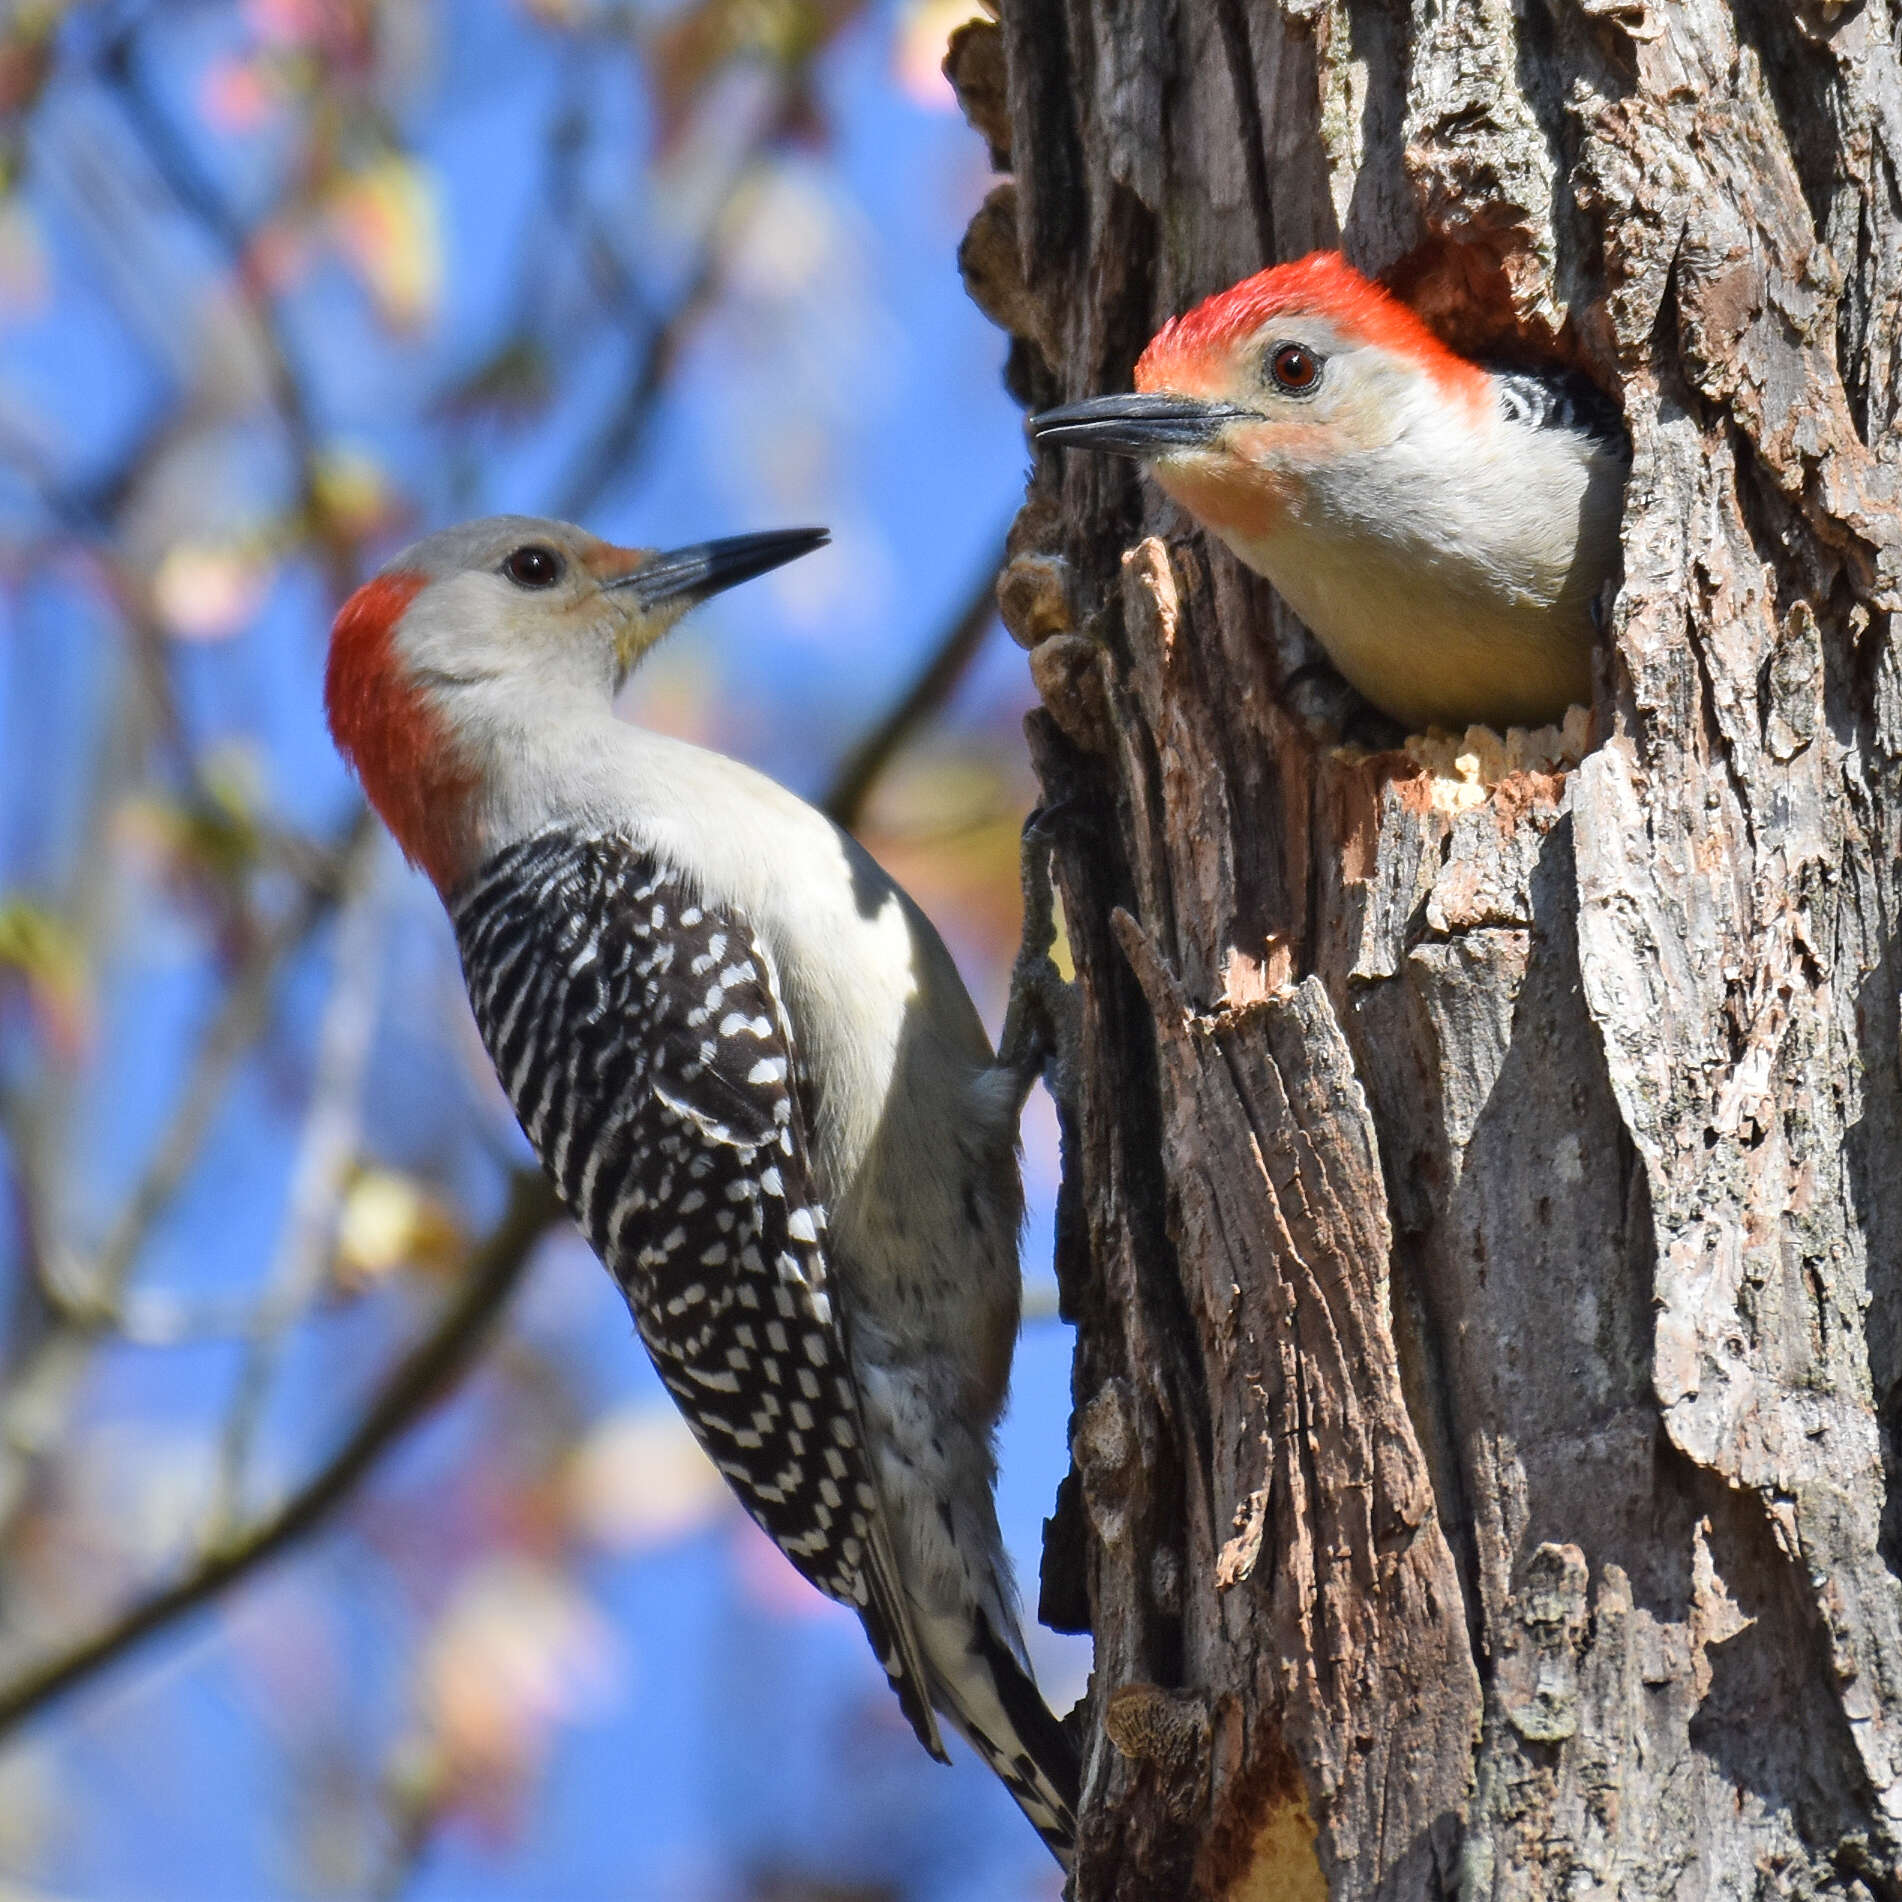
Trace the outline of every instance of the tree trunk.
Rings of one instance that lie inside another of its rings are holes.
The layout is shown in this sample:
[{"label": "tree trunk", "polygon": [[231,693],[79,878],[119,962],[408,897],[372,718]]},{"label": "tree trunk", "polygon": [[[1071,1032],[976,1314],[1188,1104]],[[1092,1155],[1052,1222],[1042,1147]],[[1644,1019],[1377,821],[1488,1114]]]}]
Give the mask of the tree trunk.
[{"label": "tree trunk", "polygon": [[1902,1391],[1902,1099],[1896,910],[1902,894],[1902,663],[1895,638],[1902,94],[1893,5],[1395,0],[1004,0],[1001,24],[964,28],[949,62],[968,111],[1010,173],[975,221],[962,258],[974,297],[1013,332],[1012,387],[1031,407],[1127,387],[1135,354],[1160,320],[1268,262],[1338,245],[1471,353],[1574,362],[1623,400],[1635,454],[1589,751],[1567,767],[1521,739],[1380,750],[1342,744],[1342,689],[1298,672],[1318,651],[1275,598],[1128,466],[1077,455],[1039,457],[1001,593],[1045,704],[1031,723],[1083,1002],[1057,1251],[1078,1337],[1072,1472],[1047,1541],[1044,1615],[1096,1634],[1077,1898],[1902,1896],[1902,1484],[1889,1501]]}]

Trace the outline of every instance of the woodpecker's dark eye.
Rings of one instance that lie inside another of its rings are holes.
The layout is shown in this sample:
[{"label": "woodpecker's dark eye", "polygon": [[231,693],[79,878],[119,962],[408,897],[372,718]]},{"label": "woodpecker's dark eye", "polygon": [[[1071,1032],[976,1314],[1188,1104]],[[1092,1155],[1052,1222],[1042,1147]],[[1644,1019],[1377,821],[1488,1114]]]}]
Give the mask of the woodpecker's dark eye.
[{"label": "woodpecker's dark eye", "polygon": [[511,580],[524,588],[539,589],[551,586],[560,579],[563,567],[562,559],[554,550],[542,545],[528,545],[512,551],[503,564],[503,572]]},{"label": "woodpecker's dark eye", "polygon": [[1305,347],[1295,343],[1284,343],[1273,347],[1270,357],[1270,371],[1275,384],[1283,391],[1293,394],[1306,394],[1317,385],[1321,374],[1321,359]]}]

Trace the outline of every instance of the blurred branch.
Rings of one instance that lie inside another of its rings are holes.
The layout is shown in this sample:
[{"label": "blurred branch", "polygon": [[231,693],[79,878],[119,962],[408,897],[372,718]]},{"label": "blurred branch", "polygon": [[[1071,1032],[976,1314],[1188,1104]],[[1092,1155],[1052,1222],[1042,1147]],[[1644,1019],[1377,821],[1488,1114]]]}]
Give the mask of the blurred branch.
[{"label": "blurred branch", "polygon": [[251,943],[198,1047],[176,1108],[141,1176],[129,1192],[93,1261],[84,1267],[65,1257],[43,1216],[30,1135],[20,1158],[22,1193],[39,1219],[40,1248],[27,1256],[39,1270],[38,1290],[53,1325],[10,1372],[0,1411],[0,1529],[8,1526],[25,1498],[32,1473],[62,1427],[98,1339],[121,1326],[126,1285],[154,1227],[194,1167],[240,1060],[264,1031],[279,972],[334,908],[346,884],[360,876],[377,834],[367,812],[359,814],[337,855],[340,883],[305,886],[279,923]]},{"label": "blurred branch", "polygon": [[[787,133],[796,117],[795,88],[785,82],[775,106],[765,114],[716,199],[696,247],[693,262],[671,304],[656,317],[644,318],[644,331],[623,400],[579,458],[575,472],[561,490],[555,513],[575,521],[591,511],[607,488],[636,455],[650,426],[666,381],[684,343],[714,303],[725,264],[724,228],[733,207],[761,167],[765,153]],[[604,244],[599,251],[612,255]]]},{"label": "blurred branch", "polygon": [[116,97],[146,156],[176,201],[225,254],[253,325],[273,405],[279,412],[298,470],[298,504],[313,541],[325,559],[329,592],[340,599],[355,585],[354,551],[337,539],[319,491],[319,447],[302,367],[258,266],[250,232],[192,152],[189,145],[160,104],[140,69],[136,43],[142,22],[134,20],[108,39],[98,60],[102,79]]},{"label": "blurred branch", "polygon": [[340,918],[333,961],[335,973],[318,1035],[315,1072],[292,1173],[288,1212],[263,1291],[253,1308],[238,1383],[222,1434],[219,1491],[209,1524],[220,1537],[240,1520],[252,1446],[280,1363],[285,1339],[316,1299],[324,1283],[338,1210],[360,1142],[362,1089],[375,1033],[379,938],[374,906],[359,892]]},{"label": "blurred branch", "polygon": [[[10,463],[35,494],[74,550],[82,553],[96,577],[99,588],[125,626],[136,674],[164,745],[186,780],[196,780],[197,769],[165,661],[165,637],[151,612],[142,585],[131,576],[112,548],[113,527],[107,503],[100,495],[63,484],[50,463],[27,438],[0,425],[0,460]],[[164,440],[164,430],[154,430],[126,459],[121,473],[127,490]],[[30,572],[42,551],[29,543],[21,568]],[[44,552],[57,555],[63,543],[49,535]]]},{"label": "blurred branch", "polygon": [[553,1193],[541,1173],[518,1169],[512,1178],[508,1206],[493,1232],[472,1257],[459,1288],[429,1332],[410,1349],[387,1376],[357,1425],[322,1468],[273,1512],[218,1545],[179,1580],[137,1603],[110,1624],[0,1685],[0,1737],[56,1698],[86,1682],[140,1644],[262,1566],[329,1519],[388,1449],[474,1361],[491,1325],[522,1276],[535,1244],[559,1213]]},{"label": "blurred branch", "polygon": [[444,1814],[440,1794],[436,1789],[398,1787],[399,1779],[385,1792],[385,1807],[392,1837],[386,1854],[365,1890],[367,1902],[398,1902],[417,1880],[433,1845]]},{"label": "blurred branch", "polygon": [[263,1032],[276,979],[286,962],[303,946],[365,872],[379,834],[366,808],[357,814],[337,854],[339,883],[304,888],[281,921],[249,949],[201,1046],[178,1109],[160,1145],[114,1223],[83,1288],[75,1293],[75,1313],[95,1326],[111,1326],[127,1278],[158,1216],[177,1192],[203,1145],[238,1061]]},{"label": "blurred branch", "polygon": [[978,572],[975,583],[905,691],[853,749],[835,775],[821,803],[828,816],[849,831],[856,826],[874,786],[891,763],[949,698],[980,648],[996,616],[996,581],[1005,556],[1001,539]]},{"label": "blurred branch", "polygon": [[555,510],[560,519],[575,520],[589,513],[615,478],[635,456],[650,426],[662,391],[681,346],[712,303],[718,287],[722,261],[718,239],[710,236],[704,243],[691,274],[669,311],[654,325],[640,351],[625,397],[583,454],[576,471],[562,491]]},{"label": "blurred branch", "polygon": [[[649,297],[614,242],[605,222],[587,201],[583,184],[583,163],[594,131],[586,104],[587,83],[593,76],[593,58],[586,42],[578,38],[565,68],[563,95],[548,139],[545,196],[550,215],[567,233],[604,308],[616,314],[630,334],[637,334],[660,321]],[[548,282],[548,271],[539,255],[533,255],[524,279],[525,289],[541,288]]]},{"label": "blurred branch", "polygon": [[133,21],[107,40],[98,60],[101,77],[117,98],[149,161],[182,209],[214,240],[232,266],[246,304],[258,326],[273,397],[300,459],[308,466],[314,451],[314,434],[301,378],[253,259],[251,235],[191,152],[187,143],[157,101],[140,70],[136,44],[141,22]]}]

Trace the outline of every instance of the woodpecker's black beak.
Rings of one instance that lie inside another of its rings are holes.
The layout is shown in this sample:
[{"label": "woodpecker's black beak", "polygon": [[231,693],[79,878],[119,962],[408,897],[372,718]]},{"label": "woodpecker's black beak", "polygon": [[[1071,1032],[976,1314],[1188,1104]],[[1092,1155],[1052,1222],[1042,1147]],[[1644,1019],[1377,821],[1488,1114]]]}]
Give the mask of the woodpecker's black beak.
[{"label": "woodpecker's black beak", "polygon": [[1252,418],[1255,413],[1233,405],[1168,394],[1132,393],[1099,397],[1047,410],[1029,419],[1027,427],[1038,446],[1074,447],[1145,458],[1210,446],[1228,423]]},{"label": "woodpecker's black beak", "polygon": [[644,611],[675,602],[688,607],[822,547],[830,540],[825,528],[801,528],[723,538],[654,555],[634,569],[603,584],[609,588],[631,587]]}]

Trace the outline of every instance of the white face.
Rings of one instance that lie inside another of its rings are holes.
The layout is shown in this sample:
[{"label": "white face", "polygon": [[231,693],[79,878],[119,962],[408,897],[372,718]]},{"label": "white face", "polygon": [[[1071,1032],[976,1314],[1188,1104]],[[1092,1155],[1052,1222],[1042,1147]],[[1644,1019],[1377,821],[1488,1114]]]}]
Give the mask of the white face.
[{"label": "white face", "polygon": [[519,684],[541,695],[566,689],[610,699],[637,659],[676,623],[690,601],[684,596],[649,607],[630,583],[653,559],[652,552],[610,545],[572,525],[533,518],[503,517],[465,525],[431,538],[397,558],[390,569],[425,574],[430,579],[410,604],[398,629],[397,654],[409,679],[440,703],[454,702],[464,691]]},{"label": "white face", "polygon": [[1220,464],[1237,461],[1265,470],[1293,474],[1354,451],[1386,448],[1438,407],[1428,374],[1410,361],[1340,329],[1324,315],[1296,314],[1276,318],[1219,354],[1189,364],[1179,359],[1159,365],[1142,379],[1141,388],[1223,402],[1242,412],[1205,446],[1155,458],[1159,477],[1179,468],[1215,472]]},{"label": "white face", "polygon": [[564,760],[614,725],[609,704],[629,669],[694,602],[823,545],[822,530],[790,530],[728,538],[661,553],[612,546],[572,525],[526,517],[493,517],[445,531],[406,550],[344,604],[333,624],[325,701],[334,738],[407,854],[448,891],[484,847],[501,807],[538,800],[538,783],[560,781]]}]

